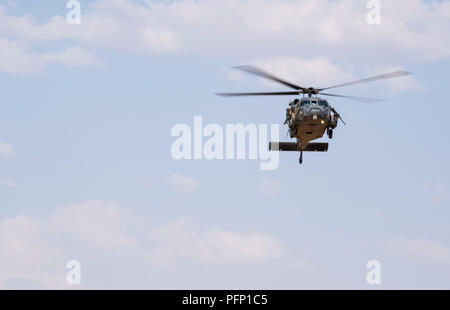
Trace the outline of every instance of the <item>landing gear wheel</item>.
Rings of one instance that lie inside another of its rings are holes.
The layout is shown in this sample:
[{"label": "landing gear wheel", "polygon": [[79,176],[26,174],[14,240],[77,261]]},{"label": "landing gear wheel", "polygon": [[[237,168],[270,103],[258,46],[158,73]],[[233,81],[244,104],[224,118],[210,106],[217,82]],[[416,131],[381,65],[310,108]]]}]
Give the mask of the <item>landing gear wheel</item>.
[{"label": "landing gear wheel", "polygon": [[333,137],[333,130],[332,129],[328,129],[327,132],[329,139],[332,139]]}]

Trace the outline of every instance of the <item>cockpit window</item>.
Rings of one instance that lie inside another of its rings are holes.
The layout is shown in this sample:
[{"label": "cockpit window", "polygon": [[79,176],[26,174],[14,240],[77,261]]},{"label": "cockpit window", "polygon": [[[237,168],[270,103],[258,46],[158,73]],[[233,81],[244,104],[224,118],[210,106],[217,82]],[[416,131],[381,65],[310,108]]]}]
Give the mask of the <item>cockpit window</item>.
[{"label": "cockpit window", "polygon": [[301,102],[301,106],[304,107],[306,107],[310,105],[310,103],[311,102],[307,101],[302,100]]},{"label": "cockpit window", "polygon": [[319,106],[323,107],[327,107],[328,106],[327,101],[323,100],[320,100],[319,102]]}]

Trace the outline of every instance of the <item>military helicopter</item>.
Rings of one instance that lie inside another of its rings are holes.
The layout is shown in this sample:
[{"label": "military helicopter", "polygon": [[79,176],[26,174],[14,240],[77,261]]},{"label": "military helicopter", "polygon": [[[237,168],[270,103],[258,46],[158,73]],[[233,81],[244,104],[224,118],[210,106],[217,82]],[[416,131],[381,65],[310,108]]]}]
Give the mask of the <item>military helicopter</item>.
[{"label": "military helicopter", "polygon": [[284,123],[288,125],[290,137],[295,138],[298,142],[269,142],[269,150],[274,151],[300,151],[299,163],[302,164],[303,160],[303,152],[307,151],[312,152],[328,152],[328,143],[315,143],[309,142],[323,137],[326,131],[329,139],[333,139],[333,131],[337,126],[340,119],[345,126],[346,124],[338,112],[330,105],[326,99],[318,97],[318,95],[346,98],[352,100],[362,102],[375,102],[382,101],[378,99],[323,93],[323,91],[334,88],[404,76],[412,74],[410,72],[402,71],[397,71],[323,88],[317,88],[313,87],[305,88],[279,78],[256,67],[252,66],[239,66],[233,68],[274,81],[294,89],[294,91],[266,92],[230,93],[217,93],[217,95],[225,97],[244,96],[264,96],[293,95],[302,95],[302,98],[297,98],[290,102],[286,112],[286,119]]}]

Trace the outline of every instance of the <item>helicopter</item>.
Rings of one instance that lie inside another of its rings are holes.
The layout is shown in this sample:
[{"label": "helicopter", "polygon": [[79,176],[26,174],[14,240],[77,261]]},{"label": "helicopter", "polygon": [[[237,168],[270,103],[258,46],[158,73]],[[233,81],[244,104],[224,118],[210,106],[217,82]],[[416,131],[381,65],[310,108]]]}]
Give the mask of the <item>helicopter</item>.
[{"label": "helicopter", "polygon": [[254,66],[238,66],[233,68],[239,70],[264,78],[268,79],[294,89],[294,91],[264,92],[224,93],[217,93],[215,94],[224,97],[249,96],[272,96],[287,95],[291,96],[296,95],[301,97],[289,102],[289,106],[286,110],[286,119],[284,124],[288,126],[288,131],[291,138],[295,138],[297,142],[269,142],[269,151],[296,151],[300,152],[299,163],[302,164],[303,160],[303,152],[328,152],[328,143],[314,143],[310,141],[322,138],[326,131],[329,140],[333,138],[334,129],[338,126],[339,119],[345,126],[346,124],[340,115],[329,103],[325,98],[320,97],[318,95],[344,98],[361,102],[374,102],[381,101],[379,99],[324,93],[325,90],[357,84],[411,75],[412,73],[401,70],[374,76],[354,81],[323,88],[309,87],[308,88],[302,87],[275,76]]}]

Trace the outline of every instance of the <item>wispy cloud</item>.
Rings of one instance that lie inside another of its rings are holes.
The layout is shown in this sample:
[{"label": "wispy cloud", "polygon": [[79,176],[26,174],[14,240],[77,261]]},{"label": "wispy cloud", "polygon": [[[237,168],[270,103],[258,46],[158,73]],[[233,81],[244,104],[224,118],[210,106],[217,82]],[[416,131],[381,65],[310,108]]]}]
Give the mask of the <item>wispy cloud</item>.
[{"label": "wispy cloud", "polygon": [[17,75],[27,75],[39,73],[43,73],[46,67],[51,64],[59,64],[69,68],[78,67],[85,67],[99,64],[100,62],[98,58],[89,52],[79,47],[68,47],[64,49],[64,51],[58,53],[50,52],[43,54],[36,53],[30,50],[25,42],[18,40],[8,40],[0,38],[0,72],[2,72]]},{"label": "wispy cloud", "polygon": [[[334,1],[332,6],[327,0],[292,1],[288,0],[259,0],[201,1],[189,0],[168,2],[148,1],[144,4],[126,0],[97,0],[83,11],[83,21],[81,25],[68,25],[63,16],[56,16],[43,23],[38,23],[29,15],[19,17],[8,15],[3,9],[0,20],[0,37],[22,39],[28,41],[40,41],[71,40],[78,43],[140,53],[187,53],[206,54],[210,57],[233,55],[245,58],[254,55],[254,51],[258,50],[259,57],[269,58],[278,55],[290,55],[305,58],[328,54],[345,63],[369,62],[382,64],[409,61],[430,61],[449,58],[450,54],[450,40],[447,30],[450,26],[448,1],[399,0],[383,2],[383,17],[381,25],[368,25],[366,21],[367,8],[364,3],[347,0]],[[419,19],[422,26],[416,26]]]},{"label": "wispy cloud", "polygon": [[5,143],[1,143],[0,141],[0,155],[6,156],[10,156],[14,154],[14,149],[11,144]]},{"label": "wispy cloud", "polygon": [[176,191],[184,193],[191,193],[197,190],[198,190],[199,187],[197,182],[194,178],[181,175],[182,174],[173,174],[168,178],[168,182]]},{"label": "wispy cloud", "polygon": [[395,237],[390,240],[389,246],[396,251],[401,251],[408,254],[418,258],[433,262],[445,263],[450,264],[450,248],[442,243],[438,242],[425,238],[413,238]]},{"label": "wispy cloud", "polygon": [[152,254],[152,259],[161,264],[174,263],[178,260],[190,259],[194,260],[198,260],[205,263],[240,263],[261,262],[275,260],[283,258],[285,254],[284,248],[278,240],[268,234],[262,233],[241,233],[217,229],[202,231],[194,226],[189,220],[183,219],[179,219],[166,226],[156,229],[150,234],[150,239],[157,240],[161,248]]},{"label": "wispy cloud", "polygon": [[[107,257],[119,260],[123,257],[145,258],[141,267],[145,269],[151,265],[156,268],[173,266],[188,259],[197,263],[220,264],[228,264],[232,263],[247,264],[267,262],[284,259],[286,254],[284,247],[278,239],[266,233],[254,232],[237,232],[219,228],[207,229],[200,229],[187,219],[177,219],[161,225],[151,224],[151,218],[136,215],[112,203],[101,201],[89,201],[61,207],[39,218],[20,216],[0,220],[0,287],[7,285],[8,281],[20,279],[33,287],[56,288],[65,287],[63,272],[65,264],[74,254],[78,257]],[[55,269],[55,264],[62,267]]]},{"label": "wispy cloud", "polygon": [[16,185],[16,181],[12,180],[0,180],[0,183],[7,187],[15,187]]},{"label": "wispy cloud", "polygon": [[438,204],[442,203],[446,203],[450,202],[450,188],[447,183],[440,179],[429,179],[424,182],[424,190],[426,197],[426,199]]},{"label": "wispy cloud", "polygon": [[264,196],[267,197],[274,197],[278,195],[280,193],[281,189],[281,185],[279,181],[275,180],[266,179],[261,181],[260,182],[258,186],[258,192]]}]

